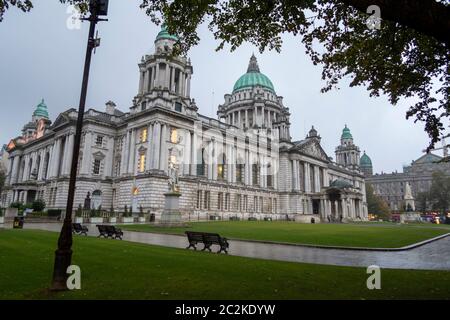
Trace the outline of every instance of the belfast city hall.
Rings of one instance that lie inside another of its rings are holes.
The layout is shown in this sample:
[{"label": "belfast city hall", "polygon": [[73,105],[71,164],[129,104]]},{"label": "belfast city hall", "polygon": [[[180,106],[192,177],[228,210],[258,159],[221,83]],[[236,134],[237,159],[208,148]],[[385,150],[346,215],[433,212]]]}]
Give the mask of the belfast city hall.
[{"label": "belfast city hall", "polygon": [[[219,105],[216,119],[200,115],[195,101],[190,95],[193,67],[188,57],[172,55],[172,49],[177,39],[163,26],[155,41],[155,52],[142,58],[139,64],[140,87],[127,112],[120,111],[112,101],[107,102],[105,108],[87,110],[84,119],[74,208],[84,204],[89,192],[92,208],[123,212],[126,206],[134,212],[154,213],[158,220],[164,207],[164,198],[172,171],[176,172],[177,188],[181,195],[179,203],[183,216],[192,215],[203,219],[212,214],[224,216],[289,218],[304,222],[337,219],[348,221],[367,220],[367,209],[364,176],[360,169],[360,150],[355,144],[349,128],[345,125],[332,158],[321,148],[321,137],[313,126],[303,141],[291,138],[289,108],[284,105],[271,80],[261,72],[255,56],[250,57],[247,72],[238,79],[230,94],[225,94],[223,104]],[[25,125],[21,136],[11,139],[7,147],[8,161],[6,185],[0,197],[0,207],[6,207],[13,202],[29,203],[42,198],[50,209],[64,209],[66,205],[77,115],[77,109],[70,109],[58,115],[54,121],[50,121],[46,104],[43,100],[35,109],[30,122]]]}]

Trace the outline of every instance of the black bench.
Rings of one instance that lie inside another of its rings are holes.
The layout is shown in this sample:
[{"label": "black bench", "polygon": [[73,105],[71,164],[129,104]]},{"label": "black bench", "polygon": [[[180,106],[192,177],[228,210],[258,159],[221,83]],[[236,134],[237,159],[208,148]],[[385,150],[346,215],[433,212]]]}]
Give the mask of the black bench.
[{"label": "black bench", "polygon": [[219,245],[220,249],[217,253],[224,251],[224,253],[228,254],[227,248],[229,248],[229,244],[226,238],[220,236],[219,234],[211,233],[198,232],[186,231],[186,233],[189,243],[189,245],[186,249],[192,248],[197,251],[196,245],[199,243],[203,243],[204,247],[201,251],[209,250],[211,253],[211,245]]},{"label": "black bench", "polygon": [[111,239],[118,239],[122,240],[123,233],[121,229],[111,225],[97,225],[98,230],[100,234],[99,234],[98,238],[102,237],[107,238],[111,237]]},{"label": "black bench", "polygon": [[80,235],[81,235],[85,234],[83,235],[87,236],[88,228],[85,226],[83,226],[79,223],[73,223],[72,225],[72,229],[73,233]]}]

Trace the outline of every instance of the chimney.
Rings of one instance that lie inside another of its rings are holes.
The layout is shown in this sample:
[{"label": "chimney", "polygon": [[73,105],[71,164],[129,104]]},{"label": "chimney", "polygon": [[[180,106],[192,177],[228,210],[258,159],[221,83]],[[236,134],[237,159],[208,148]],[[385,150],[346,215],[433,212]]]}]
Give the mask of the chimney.
[{"label": "chimney", "polygon": [[115,113],[116,104],[112,101],[108,101],[106,104],[106,113],[110,115],[114,115]]}]

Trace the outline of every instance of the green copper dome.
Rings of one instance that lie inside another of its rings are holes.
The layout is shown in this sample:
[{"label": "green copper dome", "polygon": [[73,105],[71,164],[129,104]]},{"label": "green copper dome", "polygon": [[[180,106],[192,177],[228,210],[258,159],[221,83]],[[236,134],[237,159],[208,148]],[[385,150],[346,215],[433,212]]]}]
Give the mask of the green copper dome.
[{"label": "green copper dome", "polygon": [[341,137],[341,139],[353,139],[353,138],[351,134],[350,130],[345,124],[345,128],[343,130]]},{"label": "green copper dome", "polygon": [[360,166],[363,167],[372,167],[372,162],[369,156],[364,152],[365,153],[361,156],[360,161]]},{"label": "green copper dome", "polygon": [[273,84],[269,78],[265,75],[260,72],[259,67],[257,63],[256,57],[252,54],[247,72],[247,73],[243,75],[239,78],[235,84],[233,89],[233,93],[239,90],[246,88],[250,88],[256,86],[261,86],[275,93],[275,90]]},{"label": "green copper dome", "polygon": [[38,117],[49,119],[49,116],[47,106],[44,101],[44,99],[42,99],[41,103],[37,105],[37,106],[33,114],[33,116]]},{"label": "green copper dome", "polygon": [[156,38],[155,42],[161,39],[169,39],[174,41],[178,41],[180,39],[174,35],[169,34],[168,30],[167,32],[167,27],[165,23],[163,23],[161,27],[161,31],[158,34]]}]

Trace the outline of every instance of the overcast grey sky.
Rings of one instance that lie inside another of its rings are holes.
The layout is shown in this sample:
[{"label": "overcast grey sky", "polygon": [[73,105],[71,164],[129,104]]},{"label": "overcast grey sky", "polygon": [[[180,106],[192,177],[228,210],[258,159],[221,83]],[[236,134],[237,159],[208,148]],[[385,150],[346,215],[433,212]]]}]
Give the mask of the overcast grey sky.
[{"label": "overcast grey sky", "polygon": [[[346,82],[341,84],[341,89],[324,94],[319,92],[323,84],[320,66],[314,66],[305,54],[299,39],[289,35],[285,36],[281,54],[274,52],[259,53],[257,48],[246,44],[231,54],[228,49],[214,52],[218,43],[204,26],[200,31],[201,43],[188,53],[194,68],[191,95],[196,100],[200,113],[216,118],[217,105],[223,103],[223,94],[230,93],[236,80],[245,72],[252,52],[256,53],[261,71],[271,79],[278,95],[283,96],[285,105],[291,109],[291,134],[294,140],[303,139],[313,124],[322,138],[322,144],[327,153],[334,158],[334,149],[339,143],[340,136],[345,123],[351,130],[355,143],[371,157],[375,172],[401,170],[402,166],[419,157],[429,141],[421,125],[405,119],[406,101],[394,107],[389,104],[386,97],[370,98],[365,88],[349,88]],[[30,121],[35,106],[45,97],[52,121],[61,112],[78,105],[88,26],[85,22],[80,30],[70,30],[66,27],[67,7],[56,0],[39,1],[35,0],[33,12],[25,14],[13,9],[9,11],[0,26],[0,143],[7,143],[9,139],[18,135],[24,124]],[[137,64],[143,54],[153,52],[154,40],[159,30],[138,7],[140,0],[124,1],[110,0],[109,22],[101,22],[98,28],[103,43],[93,58],[87,106],[103,110],[105,101],[114,100],[122,111],[127,111],[137,91],[139,77]]]}]

